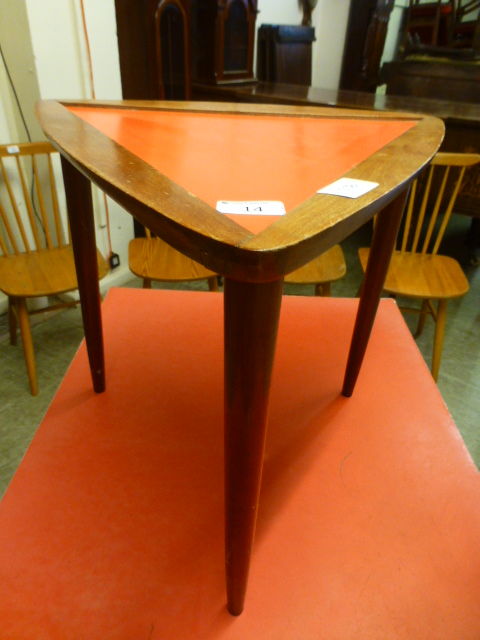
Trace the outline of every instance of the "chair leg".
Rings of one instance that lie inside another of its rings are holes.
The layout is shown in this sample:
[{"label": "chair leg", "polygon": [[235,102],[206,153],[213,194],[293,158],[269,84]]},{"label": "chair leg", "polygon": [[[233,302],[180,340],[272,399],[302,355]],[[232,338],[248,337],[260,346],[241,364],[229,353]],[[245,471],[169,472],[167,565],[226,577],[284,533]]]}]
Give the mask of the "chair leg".
[{"label": "chair leg", "polygon": [[326,297],[331,297],[331,283],[324,283],[323,286],[323,296]]},{"label": "chair leg", "polygon": [[11,345],[16,345],[17,339],[17,320],[15,306],[16,300],[12,297],[8,297],[8,313],[9,327],[10,341]]},{"label": "chair leg", "polygon": [[213,276],[207,279],[209,291],[214,292],[219,292],[219,287],[218,280],[217,276]]},{"label": "chair leg", "polygon": [[323,286],[324,285],[316,283],[318,284],[315,284],[314,293],[315,296],[319,297],[323,296]]},{"label": "chair leg", "polygon": [[447,309],[447,300],[439,300],[437,310],[436,324],[435,331],[433,353],[432,364],[432,368],[431,370],[433,378],[437,383],[443,346],[445,332]]},{"label": "chair leg", "polygon": [[423,300],[420,314],[417,327],[416,334],[417,337],[421,335],[423,331],[425,324],[427,316],[429,313],[429,300]]},{"label": "chair leg", "polygon": [[28,375],[30,383],[30,387],[32,395],[35,396],[38,394],[38,390],[35,365],[32,337],[28,311],[25,298],[18,298],[16,305],[18,312],[18,317],[22,339]]},{"label": "chair leg", "polygon": [[151,289],[151,285],[152,283],[151,279],[147,278],[144,278],[143,281],[143,289]]}]

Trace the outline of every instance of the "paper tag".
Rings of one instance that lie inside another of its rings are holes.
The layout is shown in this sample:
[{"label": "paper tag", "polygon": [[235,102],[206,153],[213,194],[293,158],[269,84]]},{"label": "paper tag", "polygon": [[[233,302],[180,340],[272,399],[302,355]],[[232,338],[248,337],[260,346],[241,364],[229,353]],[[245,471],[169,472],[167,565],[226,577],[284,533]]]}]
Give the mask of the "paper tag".
[{"label": "paper tag", "polygon": [[261,215],[269,215],[276,216],[285,215],[286,211],[283,203],[279,201],[218,201],[216,207],[219,212],[225,214]]},{"label": "paper tag", "polygon": [[380,184],[368,181],[345,178],[341,178],[335,182],[319,190],[317,193],[341,196],[355,199],[367,193],[377,187]]},{"label": "paper tag", "polygon": [[20,151],[18,146],[13,145],[11,146],[7,146],[7,152],[10,154],[18,154],[19,152]]}]

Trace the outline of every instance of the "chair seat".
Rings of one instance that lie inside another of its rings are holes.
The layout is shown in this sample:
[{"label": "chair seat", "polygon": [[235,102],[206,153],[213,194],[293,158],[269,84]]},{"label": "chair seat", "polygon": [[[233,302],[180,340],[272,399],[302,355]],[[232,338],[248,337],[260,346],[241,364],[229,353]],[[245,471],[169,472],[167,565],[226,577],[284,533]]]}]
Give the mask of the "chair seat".
[{"label": "chair seat", "polygon": [[[466,294],[469,288],[468,282],[458,262],[450,257],[438,255],[423,255],[415,253],[403,253],[395,251],[392,257],[383,291],[393,294],[422,299],[448,299],[461,297]],[[365,271],[368,259],[369,248],[360,248],[359,257],[363,270]]]},{"label": "chair seat", "polygon": [[183,255],[159,238],[136,238],[129,243],[129,267],[136,276],[157,281],[190,281],[201,280],[217,275],[195,261]]},{"label": "chair seat", "polygon": [[346,274],[346,266],[342,250],[339,245],[334,245],[332,248],[312,261],[285,277],[285,282],[293,284],[315,284],[332,282],[341,279]]},{"label": "chair seat", "polygon": [[[18,297],[34,297],[55,295],[78,289],[72,246],[65,247],[55,248],[51,250],[38,251],[0,257],[0,290],[9,296]],[[108,265],[97,249],[97,260],[99,272],[99,278],[103,278],[108,272]]]}]

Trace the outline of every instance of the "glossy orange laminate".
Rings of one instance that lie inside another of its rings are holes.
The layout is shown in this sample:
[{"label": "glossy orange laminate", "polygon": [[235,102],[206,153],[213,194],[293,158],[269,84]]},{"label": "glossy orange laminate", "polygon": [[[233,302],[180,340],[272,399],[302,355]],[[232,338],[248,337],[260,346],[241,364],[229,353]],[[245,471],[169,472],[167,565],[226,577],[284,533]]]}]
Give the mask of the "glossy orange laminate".
[{"label": "glossy orange laminate", "polygon": [[[102,132],[214,208],[218,200],[249,201],[269,200],[282,201],[288,212],[315,194],[317,190],[336,180],[349,170],[415,125],[413,120],[376,120],[303,117],[297,118],[275,115],[163,112],[99,108],[68,107],[70,111]],[[255,234],[278,218],[267,216],[236,216],[235,220]]]}]

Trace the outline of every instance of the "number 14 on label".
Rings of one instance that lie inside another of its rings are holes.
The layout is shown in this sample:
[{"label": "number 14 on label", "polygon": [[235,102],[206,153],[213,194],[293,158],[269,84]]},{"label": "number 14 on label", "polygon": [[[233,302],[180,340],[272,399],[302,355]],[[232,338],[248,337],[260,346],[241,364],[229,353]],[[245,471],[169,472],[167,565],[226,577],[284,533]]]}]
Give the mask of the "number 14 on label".
[{"label": "number 14 on label", "polygon": [[283,203],[278,201],[217,201],[217,209],[220,213],[229,214],[258,215],[275,215],[273,216],[285,215],[286,211]]}]

